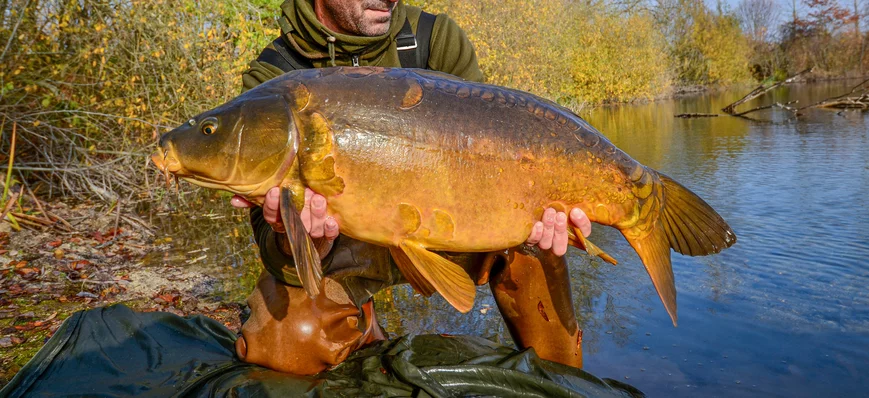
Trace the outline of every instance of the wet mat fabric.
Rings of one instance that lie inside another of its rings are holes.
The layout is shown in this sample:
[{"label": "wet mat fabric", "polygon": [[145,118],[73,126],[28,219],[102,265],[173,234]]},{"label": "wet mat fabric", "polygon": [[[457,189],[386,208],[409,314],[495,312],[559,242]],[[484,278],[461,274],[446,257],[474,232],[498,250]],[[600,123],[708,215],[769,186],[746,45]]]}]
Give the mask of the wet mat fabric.
[{"label": "wet mat fabric", "polygon": [[481,338],[467,336],[411,335],[374,345],[358,351],[336,368],[313,377],[299,377],[240,362],[234,354],[235,334],[216,321],[202,316],[182,317],[167,313],[138,313],[120,304],[76,313],[64,322],[55,334],[25,367],[0,392],[0,397],[61,396],[140,397],[265,397],[310,396],[314,397],[405,396],[430,397],[479,396],[569,397],[598,396],[628,397],[642,395],[638,390],[616,381],[596,378],[585,371],[539,359],[533,350],[516,351]]}]

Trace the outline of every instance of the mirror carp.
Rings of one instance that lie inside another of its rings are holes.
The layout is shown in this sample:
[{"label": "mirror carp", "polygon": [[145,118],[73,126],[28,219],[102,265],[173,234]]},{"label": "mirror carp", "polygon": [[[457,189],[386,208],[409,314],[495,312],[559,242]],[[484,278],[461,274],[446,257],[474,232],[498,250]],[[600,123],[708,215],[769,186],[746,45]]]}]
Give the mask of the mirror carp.
[{"label": "mirror carp", "polygon": [[[491,252],[522,245],[547,206],[563,211],[580,207],[593,222],[617,228],[639,255],[669,315],[676,324],[676,292],[669,250],[692,256],[714,254],[737,242],[732,229],[712,207],[678,182],[632,159],[576,114],[554,103],[522,91],[461,80],[445,73],[413,69],[342,67],[293,71],[273,79],[212,110],[203,113],[162,136],[152,159],[159,169],[200,186],[230,191],[261,205],[269,188],[282,186],[281,209],[300,279],[310,296],[318,294],[322,276],[319,257],[297,214],[303,205],[305,186],[327,197],[327,212],[337,220],[343,235],[389,248],[399,269],[415,289],[426,296],[437,291],[460,312],[470,311],[476,293],[474,284],[463,268],[432,251]],[[616,261],[583,237],[579,230],[571,230],[570,243],[615,265]]]}]

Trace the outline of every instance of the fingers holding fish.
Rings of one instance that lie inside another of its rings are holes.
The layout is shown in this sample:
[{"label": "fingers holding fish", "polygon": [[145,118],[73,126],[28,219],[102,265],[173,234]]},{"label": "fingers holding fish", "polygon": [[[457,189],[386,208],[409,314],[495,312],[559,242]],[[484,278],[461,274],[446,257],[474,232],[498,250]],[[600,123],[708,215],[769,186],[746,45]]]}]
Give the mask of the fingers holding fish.
[{"label": "fingers holding fish", "polygon": [[540,242],[543,234],[543,223],[539,221],[534,224],[531,233],[525,243],[529,246],[533,246]]},{"label": "fingers holding fish", "polygon": [[324,225],[324,237],[330,241],[336,239],[339,233],[339,229],[337,221],[331,216],[327,216]]},{"label": "fingers holding fish", "polygon": [[562,256],[566,253],[568,241],[567,228],[567,216],[562,212],[558,212],[556,215],[551,250],[557,256]]},{"label": "fingers holding fish", "polygon": [[325,197],[315,192],[308,188],[305,188],[305,204],[300,214],[304,225],[310,236],[315,239],[324,238],[329,240],[333,240],[339,235],[339,228],[337,220],[327,214],[327,202]]},{"label": "fingers holding fish", "polygon": [[569,235],[567,231],[568,222],[574,225],[580,229],[584,236],[588,236],[591,231],[591,223],[587,216],[581,209],[577,208],[572,209],[569,216],[562,212],[557,212],[554,208],[549,208],[544,211],[542,220],[535,223],[529,236],[525,243],[530,246],[537,246],[541,249],[546,250],[552,250],[557,256],[561,256],[565,254],[569,243]]},{"label": "fingers holding fish", "polygon": [[591,232],[591,222],[587,215],[580,208],[575,208],[571,210],[569,215],[571,223],[580,229],[584,237],[588,237]]},{"label": "fingers holding fish", "polygon": [[542,237],[538,245],[539,249],[548,250],[552,248],[554,233],[555,235],[555,228],[556,210],[552,208],[547,208],[544,212],[542,220],[543,224],[543,232]]},{"label": "fingers holding fish", "polygon": [[231,205],[236,208],[249,208],[254,206],[253,204],[244,198],[239,195],[235,195],[231,198],[230,203]]},{"label": "fingers holding fish", "polygon": [[274,187],[269,190],[266,194],[262,208],[263,208],[263,216],[266,222],[269,223],[274,231],[280,233],[285,233],[286,231],[281,218],[280,211],[280,188]]},{"label": "fingers holding fish", "polygon": [[306,189],[306,203],[305,207],[309,209],[308,213],[306,216],[303,209],[303,221],[307,219],[310,224],[306,224],[309,234],[313,238],[320,238],[324,236],[324,228],[326,216],[326,201],[323,196],[315,193],[309,189]]}]

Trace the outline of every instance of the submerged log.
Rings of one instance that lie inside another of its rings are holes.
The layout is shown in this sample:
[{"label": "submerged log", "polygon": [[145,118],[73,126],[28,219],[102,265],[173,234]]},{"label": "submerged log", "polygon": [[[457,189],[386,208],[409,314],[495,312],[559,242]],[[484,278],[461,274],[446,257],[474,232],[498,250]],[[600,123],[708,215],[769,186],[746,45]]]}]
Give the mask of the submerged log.
[{"label": "submerged log", "polygon": [[677,114],[673,117],[680,118],[697,118],[714,117],[718,117],[719,115],[720,114],[700,113],[684,113],[680,114]]}]

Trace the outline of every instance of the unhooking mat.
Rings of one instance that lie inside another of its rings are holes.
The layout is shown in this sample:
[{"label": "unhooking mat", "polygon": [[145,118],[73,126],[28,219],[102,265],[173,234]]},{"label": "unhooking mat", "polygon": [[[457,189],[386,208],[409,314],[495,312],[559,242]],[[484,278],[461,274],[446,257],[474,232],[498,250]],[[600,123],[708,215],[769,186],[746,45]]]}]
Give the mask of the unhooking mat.
[{"label": "unhooking mat", "polygon": [[234,354],[235,334],[216,321],[202,316],[182,317],[167,313],[137,313],[122,305],[79,312],[70,317],[38,353],[0,392],[0,397],[86,396],[115,397],[125,396],[180,397],[266,397],[311,396],[337,397],[382,396],[450,397],[457,396],[521,396],[526,397],[643,396],[637,389],[616,381],[597,378],[581,370],[540,359],[532,349],[517,351],[480,338],[467,336],[413,335],[379,343],[358,351],[336,368],[313,377],[299,377],[240,362]]}]

